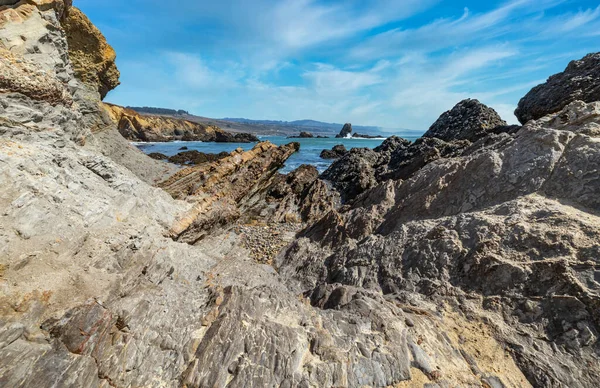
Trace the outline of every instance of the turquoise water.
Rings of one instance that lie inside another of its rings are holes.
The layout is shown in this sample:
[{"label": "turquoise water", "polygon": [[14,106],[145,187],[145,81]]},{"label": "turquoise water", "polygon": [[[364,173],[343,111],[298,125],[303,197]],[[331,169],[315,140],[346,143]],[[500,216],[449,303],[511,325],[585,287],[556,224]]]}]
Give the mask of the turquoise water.
[{"label": "turquoise water", "polygon": [[[342,139],[331,138],[327,139],[307,138],[309,139],[291,139],[281,136],[259,136],[261,141],[267,140],[277,145],[285,144],[296,141],[301,144],[300,151],[296,153],[289,158],[281,172],[286,173],[291,171],[303,164],[309,164],[313,165],[321,172],[325,171],[332,162],[332,160],[321,159],[319,156],[322,150],[329,149],[338,144],[344,144],[347,149],[356,148],[374,148],[378,146],[383,142],[384,138],[372,139],[356,139],[352,138]],[[185,146],[190,150],[195,150],[206,153],[218,153],[223,151],[230,152],[240,147],[246,150],[250,149],[256,144],[250,143],[225,143],[203,142],[180,142],[160,143],[133,143],[145,153],[152,153],[156,152],[171,156],[181,152],[180,148]],[[405,137],[409,140],[413,140],[417,138]]]}]

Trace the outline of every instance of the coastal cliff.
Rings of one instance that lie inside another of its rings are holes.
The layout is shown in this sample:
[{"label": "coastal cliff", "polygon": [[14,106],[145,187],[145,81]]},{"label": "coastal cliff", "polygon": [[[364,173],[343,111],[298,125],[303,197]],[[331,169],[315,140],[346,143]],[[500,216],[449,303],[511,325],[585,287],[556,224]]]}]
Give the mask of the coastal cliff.
[{"label": "coastal cliff", "polygon": [[[278,148],[269,142],[185,169],[149,158],[127,143],[113,108],[102,103],[103,96],[119,82],[112,52],[101,34],[66,0],[21,1],[3,0],[0,7],[0,292],[0,387],[452,387],[596,387],[599,367],[600,302],[598,276],[600,236],[600,101],[568,99],[523,126],[508,126],[490,109],[471,99],[439,118],[427,137],[411,142],[392,136],[375,150],[355,149],[341,155],[321,177],[313,166],[303,166],[286,176],[276,172],[299,147],[295,142]],[[568,95],[588,96],[600,79],[590,74],[579,92],[573,83]],[[528,109],[546,101],[533,95],[519,108],[524,117],[538,114]],[[560,76],[535,89],[561,95]]]},{"label": "coastal cliff", "polygon": [[167,116],[151,115],[143,115],[133,110],[112,104],[105,103],[104,106],[110,118],[114,122],[122,136],[129,140],[136,141],[159,142],[165,142],[177,140],[188,141],[240,142],[241,143],[258,142],[258,138],[252,134],[240,133],[235,134],[227,132],[216,126],[193,122],[188,120],[180,119]]}]

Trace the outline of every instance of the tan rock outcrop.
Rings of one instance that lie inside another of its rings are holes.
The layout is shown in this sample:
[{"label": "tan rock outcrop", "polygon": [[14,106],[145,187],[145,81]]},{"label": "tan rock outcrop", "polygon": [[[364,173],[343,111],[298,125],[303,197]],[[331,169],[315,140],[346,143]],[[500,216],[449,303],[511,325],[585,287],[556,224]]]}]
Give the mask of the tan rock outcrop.
[{"label": "tan rock outcrop", "polygon": [[80,10],[75,7],[70,7],[67,11],[61,23],[65,31],[69,48],[69,56],[76,76],[83,82],[91,86],[99,92],[102,99],[106,96],[109,91],[117,87],[120,83],[119,79],[120,73],[115,64],[116,57],[116,53],[113,48],[109,45],[103,35]]},{"label": "tan rock outcrop", "polygon": [[177,140],[200,141],[215,141],[218,135],[226,133],[216,126],[202,124],[180,119],[165,116],[143,115],[133,110],[116,105],[105,103],[104,106],[111,119],[117,126],[120,132],[126,139],[134,141],[166,141]]}]

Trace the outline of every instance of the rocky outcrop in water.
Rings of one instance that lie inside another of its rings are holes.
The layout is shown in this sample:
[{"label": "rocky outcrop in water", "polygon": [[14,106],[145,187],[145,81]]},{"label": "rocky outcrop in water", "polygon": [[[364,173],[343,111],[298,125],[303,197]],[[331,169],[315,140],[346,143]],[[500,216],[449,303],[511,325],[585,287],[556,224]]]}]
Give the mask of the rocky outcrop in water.
[{"label": "rocky outcrop in water", "polygon": [[333,146],[331,150],[323,150],[320,155],[321,158],[326,159],[336,159],[341,157],[345,155],[348,151],[344,145],[340,143],[340,145]]},{"label": "rocky outcrop in water", "polygon": [[314,138],[314,135],[312,133],[303,131],[304,132],[300,132],[300,134],[296,136],[290,136],[287,138]]},{"label": "rocky outcrop in water", "polygon": [[194,150],[189,151],[184,151],[170,157],[166,158],[171,163],[182,165],[195,165],[209,162],[213,162],[228,157],[230,154],[227,152],[222,152],[218,154],[205,153]]},{"label": "rocky outcrop in water", "polygon": [[579,60],[571,61],[564,72],[551,76],[546,83],[537,86],[521,99],[515,113],[520,122],[524,124],[530,120],[536,120],[559,111],[572,102],[578,100],[586,102],[600,101],[600,53],[592,53]]},{"label": "rocky outcrop in water", "polygon": [[236,134],[226,132],[218,127],[166,116],[143,115],[133,110],[110,104],[104,104],[109,116],[121,133],[126,139],[134,141],[155,142],[165,142],[177,140],[189,141],[224,142],[236,142],[243,143],[258,142],[258,138],[251,134],[242,133]]},{"label": "rocky outcrop in water", "polygon": [[352,132],[352,124],[350,123],[346,123],[338,135],[336,135],[336,138],[345,138],[349,136]]},{"label": "rocky outcrop in water", "polygon": [[506,122],[500,118],[496,111],[474,99],[468,99],[460,102],[451,110],[444,113],[439,118],[422,137],[437,138],[445,141],[460,140],[464,140],[475,141],[499,126],[507,126]]}]

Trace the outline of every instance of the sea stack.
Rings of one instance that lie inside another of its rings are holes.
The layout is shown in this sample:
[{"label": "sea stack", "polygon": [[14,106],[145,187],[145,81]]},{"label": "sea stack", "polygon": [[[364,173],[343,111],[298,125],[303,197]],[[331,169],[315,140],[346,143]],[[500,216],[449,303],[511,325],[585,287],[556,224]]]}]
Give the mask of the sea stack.
[{"label": "sea stack", "polygon": [[346,123],[338,135],[336,135],[336,138],[344,138],[349,137],[349,136],[352,132],[353,131],[351,123]]}]

